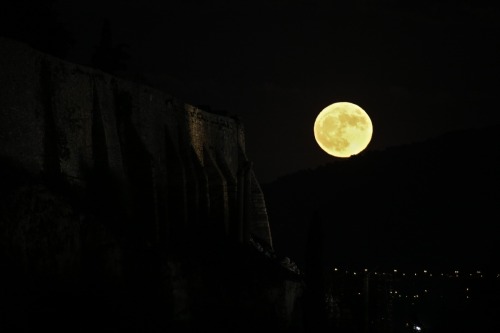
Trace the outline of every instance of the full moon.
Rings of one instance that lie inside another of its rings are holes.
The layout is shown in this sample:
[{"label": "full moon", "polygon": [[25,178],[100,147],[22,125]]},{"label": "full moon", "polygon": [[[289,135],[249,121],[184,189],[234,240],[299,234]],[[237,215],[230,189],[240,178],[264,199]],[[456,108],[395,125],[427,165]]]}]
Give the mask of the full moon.
[{"label": "full moon", "polygon": [[355,104],[347,102],[338,102],[325,107],[318,115],[314,124],[314,136],[319,146],[327,153],[333,156],[345,158],[358,154],[366,148],[371,140],[373,131],[372,122],[368,115],[362,108]]}]

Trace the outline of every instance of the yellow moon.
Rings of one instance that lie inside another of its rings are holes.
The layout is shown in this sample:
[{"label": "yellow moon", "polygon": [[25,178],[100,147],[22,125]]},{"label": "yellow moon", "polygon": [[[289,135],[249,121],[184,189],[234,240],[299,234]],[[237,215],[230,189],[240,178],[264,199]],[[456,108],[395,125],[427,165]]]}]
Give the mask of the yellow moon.
[{"label": "yellow moon", "polygon": [[325,107],[318,115],[314,124],[314,136],[319,146],[327,153],[333,156],[345,158],[358,154],[366,148],[371,140],[373,132],[373,128],[371,120],[367,113],[360,107],[355,104],[347,102],[338,102]]}]

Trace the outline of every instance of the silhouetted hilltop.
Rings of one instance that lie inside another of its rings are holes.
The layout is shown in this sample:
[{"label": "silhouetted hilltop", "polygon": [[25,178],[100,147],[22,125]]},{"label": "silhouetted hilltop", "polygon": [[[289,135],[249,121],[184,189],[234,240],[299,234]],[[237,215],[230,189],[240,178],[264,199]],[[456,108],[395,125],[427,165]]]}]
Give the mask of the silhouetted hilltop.
[{"label": "silhouetted hilltop", "polygon": [[325,265],[346,265],[358,267],[432,266],[449,267],[492,268],[499,259],[497,248],[499,238],[496,225],[499,220],[499,158],[500,153],[499,124],[484,128],[456,131],[422,142],[390,148],[383,151],[367,152],[349,159],[338,160],[313,170],[305,170],[279,179],[263,186],[275,247],[284,255],[291,256],[300,266],[304,266],[304,250],[308,224],[316,209],[324,221],[325,245]]}]

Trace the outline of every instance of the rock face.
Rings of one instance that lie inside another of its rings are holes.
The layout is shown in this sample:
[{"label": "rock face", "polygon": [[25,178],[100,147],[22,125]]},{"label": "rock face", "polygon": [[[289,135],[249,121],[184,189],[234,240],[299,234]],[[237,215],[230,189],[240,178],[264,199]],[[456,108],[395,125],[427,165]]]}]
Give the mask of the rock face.
[{"label": "rock face", "polygon": [[[30,313],[43,322],[56,315],[59,324],[69,321],[101,318],[107,321],[141,327],[143,319],[148,321],[147,330],[192,326],[198,319],[224,326],[231,307],[273,320],[278,325],[290,322],[295,296],[300,294],[300,282],[278,268],[266,287],[245,298],[243,290],[256,282],[233,275],[266,270],[267,261],[250,259],[251,266],[241,263],[254,256],[250,240],[256,239],[265,247],[272,250],[272,241],[263,194],[245,152],[243,125],[235,119],[204,111],[157,90],[51,57],[13,41],[0,38],[0,187],[0,258],[3,266],[0,291],[5,297],[2,306],[11,314]],[[276,316],[250,301],[252,297],[262,297],[288,315]],[[14,315],[3,318],[11,324],[22,326],[23,319]],[[280,298],[275,295],[285,289],[295,291]],[[62,305],[65,301],[79,308],[72,311]],[[246,299],[234,304],[234,298]]]}]

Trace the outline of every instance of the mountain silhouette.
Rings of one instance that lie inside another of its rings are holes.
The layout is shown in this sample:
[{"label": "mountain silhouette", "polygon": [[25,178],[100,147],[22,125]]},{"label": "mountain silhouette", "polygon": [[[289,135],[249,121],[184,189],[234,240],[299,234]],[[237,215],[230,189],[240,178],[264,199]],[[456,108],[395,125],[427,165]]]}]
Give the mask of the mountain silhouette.
[{"label": "mountain silhouette", "polygon": [[494,269],[500,260],[497,244],[500,240],[496,225],[500,219],[498,207],[500,196],[499,176],[500,164],[500,125],[493,125],[488,127],[455,131],[424,141],[361,154],[347,159],[337,159],[333,162],[314,169],[305,170],[285,176],[263,186],[275,248],[279,255],[291,257],[300,267],[304,267],[304,257],[308,225],[314,212],[318,211],[324,223],[324,265],[329,266],[341,265],[357,268],[375,267],[386,268],[406,267]]}]

